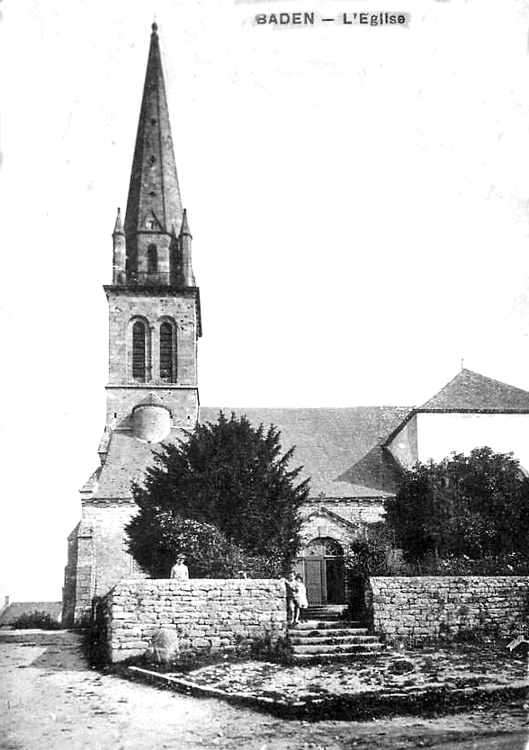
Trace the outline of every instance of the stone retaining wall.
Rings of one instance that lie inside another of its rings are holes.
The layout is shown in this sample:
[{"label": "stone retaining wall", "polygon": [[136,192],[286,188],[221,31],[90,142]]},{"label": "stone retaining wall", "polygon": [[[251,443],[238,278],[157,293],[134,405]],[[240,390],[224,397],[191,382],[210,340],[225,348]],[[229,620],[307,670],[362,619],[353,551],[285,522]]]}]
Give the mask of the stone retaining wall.
[{"label": "stone retaining wall", "polygon": [[409,643],[415,643],[473,633],[509,638],[515,634],[529,634],[529,577],[445,577],[372,577],[366,593],[367,605],[372,615],[374,632],[390,641],[403,640]]},{"label": "stone retaining wall", "polygon": [[126,579],[119,582],[100,602],[98,615],[106,636],[109,659],[112,663],[143,655],[148,647],[155,632],[162,628],[175,628],[178,635],[181,656],[203,653],[230,653],[242,645],[269,638],[273,644],[280,637],[286,636],[286,605],[284,584],[277,580],[235,579],[231,580],[197,579],[187,581]]}]

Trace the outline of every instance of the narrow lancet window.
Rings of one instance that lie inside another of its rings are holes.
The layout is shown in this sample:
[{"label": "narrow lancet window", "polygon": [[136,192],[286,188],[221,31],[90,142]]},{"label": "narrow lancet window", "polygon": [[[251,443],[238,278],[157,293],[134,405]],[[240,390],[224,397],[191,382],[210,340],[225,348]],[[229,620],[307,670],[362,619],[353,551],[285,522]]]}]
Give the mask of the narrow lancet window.
[{"label": "narrow lancet window", "polygon": [[146,376],[146,328],[144,323],[140,321],[136,321],[133,326],[132,331],[132,376],[135,381],[145,382]]},{"label": "narrow lancet window", "polygon": [[165,322],[160,325],[160,379],[170,382],[174,382],[175,369],[174,364],[174,330],[172,324]]},{"label": "narrow lancet window", "polygon": [[158,269],[158,262],[157,249],[156,245],[152,244],[148,247],[147,263],[148,267],[148,275],[153,275],[157,273]]}]

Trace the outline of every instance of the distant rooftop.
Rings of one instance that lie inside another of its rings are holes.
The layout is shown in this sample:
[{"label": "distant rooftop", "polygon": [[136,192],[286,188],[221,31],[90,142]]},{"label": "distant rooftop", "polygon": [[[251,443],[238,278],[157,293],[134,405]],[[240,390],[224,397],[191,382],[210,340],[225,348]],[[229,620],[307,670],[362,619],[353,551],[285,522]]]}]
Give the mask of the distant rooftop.
[{"label": "distant rooftop", "polygon": [[59,622],[61,621],[62,607],[62,602],[13,602],[0,611],[0,627],[7,627],[22,615],[31,614],[35,612],[44,612],[48,614]]}]

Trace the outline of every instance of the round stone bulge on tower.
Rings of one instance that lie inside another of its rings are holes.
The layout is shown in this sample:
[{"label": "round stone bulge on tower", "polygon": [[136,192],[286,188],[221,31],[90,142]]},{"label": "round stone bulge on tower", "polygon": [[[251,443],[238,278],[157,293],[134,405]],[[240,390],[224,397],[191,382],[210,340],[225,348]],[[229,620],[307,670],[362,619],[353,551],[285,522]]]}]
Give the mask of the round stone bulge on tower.
[{"label": "round stone bulge on tower", "polygon": [[143,399],[132,408],[132,427],[134,437],[140,440],[151,443],[156,443],[162,441],[169,435],[171,428],[171,410],[161,400],[156,394],[151,392]]}]

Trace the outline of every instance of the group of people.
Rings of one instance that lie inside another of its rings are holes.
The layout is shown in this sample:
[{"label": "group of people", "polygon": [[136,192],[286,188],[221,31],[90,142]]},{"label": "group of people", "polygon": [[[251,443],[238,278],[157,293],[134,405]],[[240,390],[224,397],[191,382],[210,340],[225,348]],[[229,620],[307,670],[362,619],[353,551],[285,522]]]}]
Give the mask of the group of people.
[{"label": "group of people", "polygon": [[[304,583],[301,575],[291,571],[286,578],[281,579],[284,581],[286,589],[287,611],[287,616],[288,622],[292,625],[298,624],[300,619],[301,611],[308,606],[306,587]],[[178,555],[176,562],[171,571],[171,579],[182,580],[189,580],[189,574],[184,555]],[[241,577],[246,578],[246,574],[240,570]]]},{"label": "group of people", "polygon": [[306,588],[301,575],[291,571],[287,578],[283,579],[286,587],[287,611],[287,617],[288,621],[291,625],[295,625],[299,623],[301,612],[303,609],[307,608],[308,604]]}]

